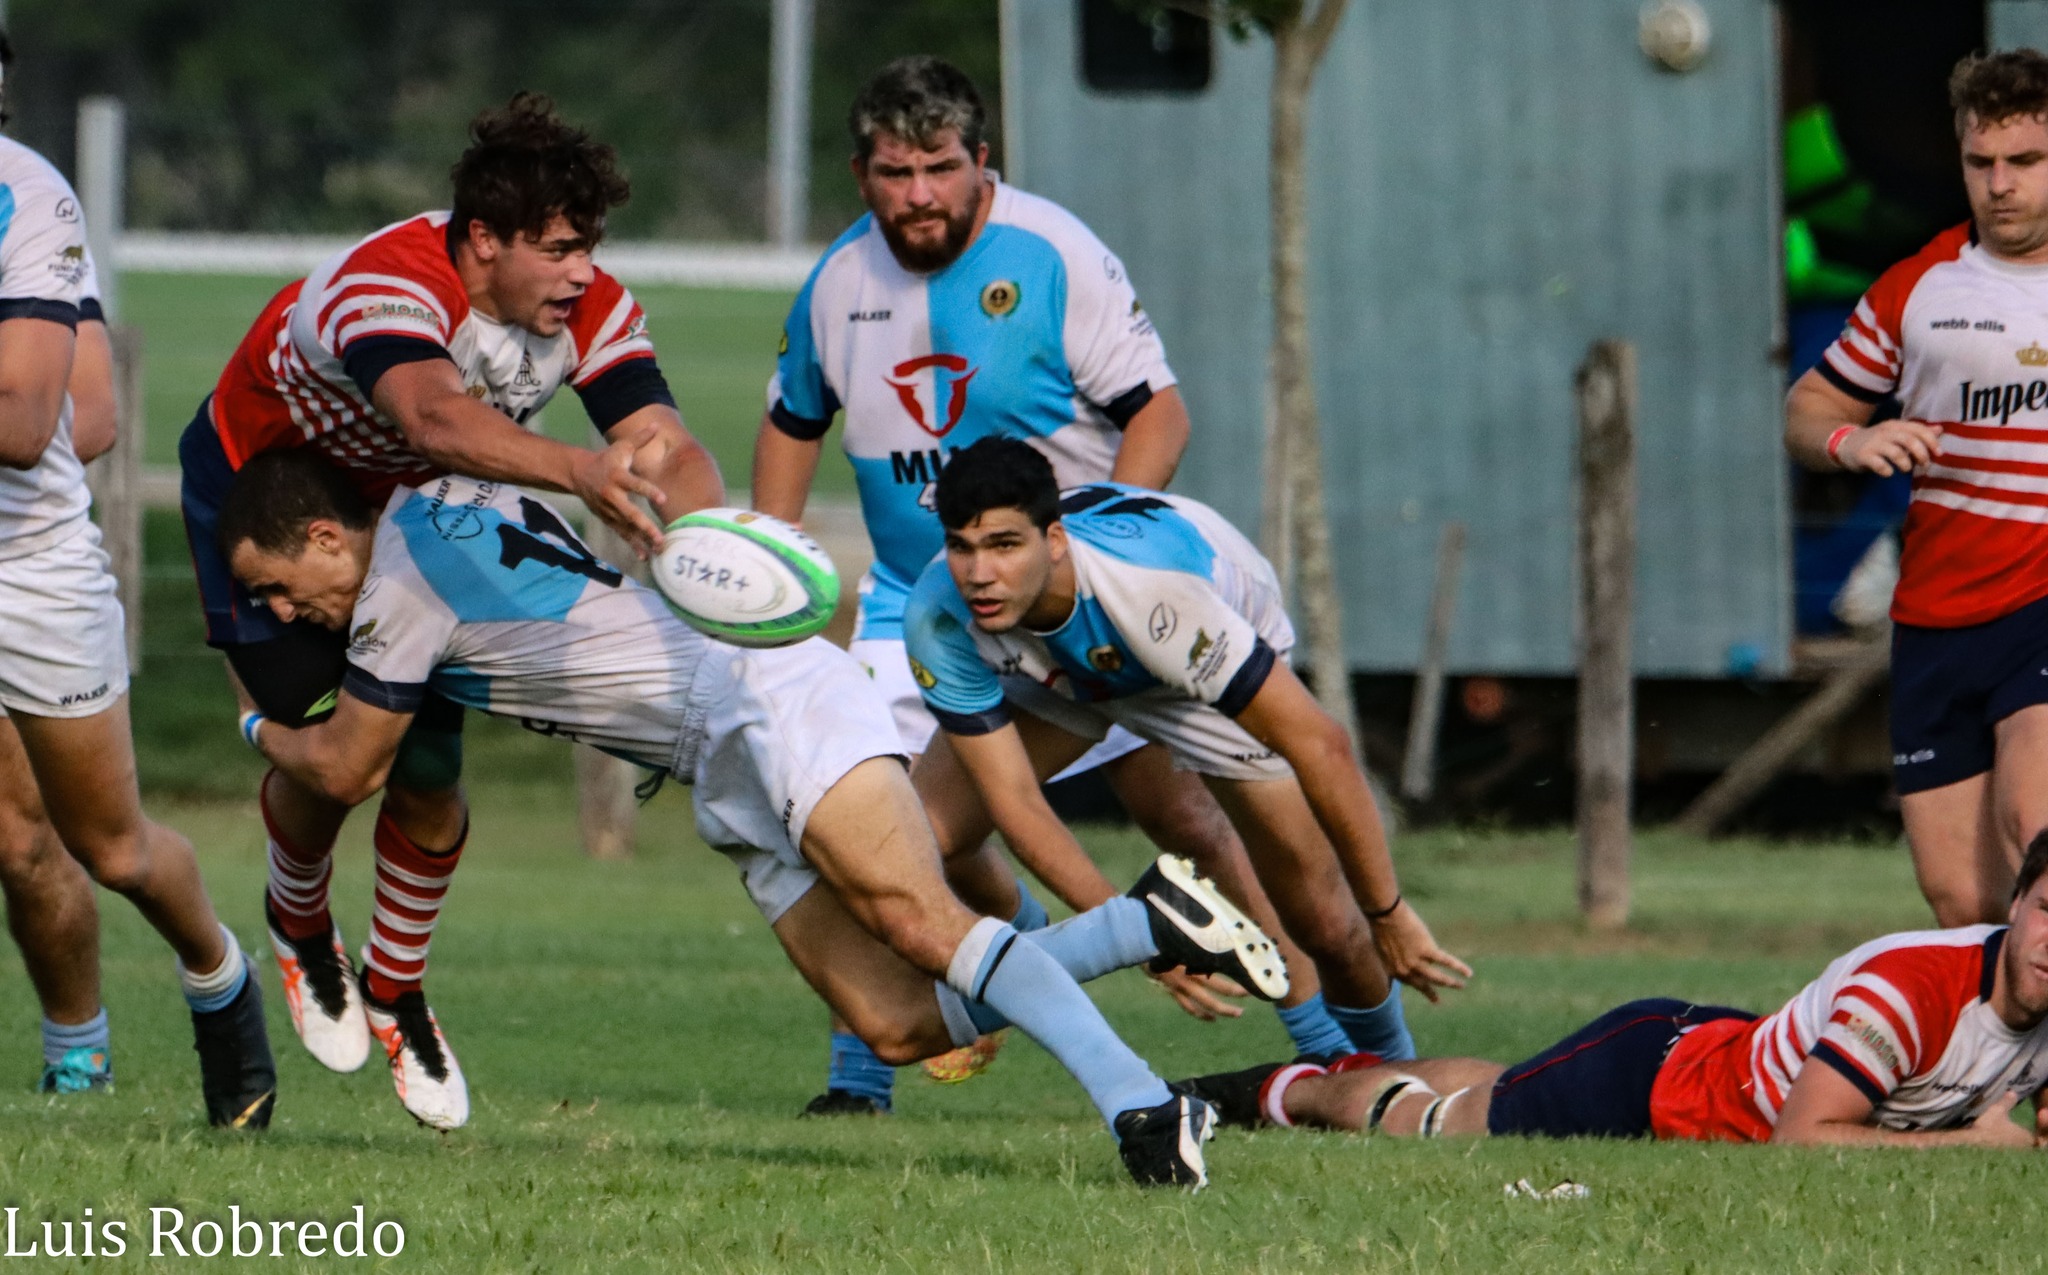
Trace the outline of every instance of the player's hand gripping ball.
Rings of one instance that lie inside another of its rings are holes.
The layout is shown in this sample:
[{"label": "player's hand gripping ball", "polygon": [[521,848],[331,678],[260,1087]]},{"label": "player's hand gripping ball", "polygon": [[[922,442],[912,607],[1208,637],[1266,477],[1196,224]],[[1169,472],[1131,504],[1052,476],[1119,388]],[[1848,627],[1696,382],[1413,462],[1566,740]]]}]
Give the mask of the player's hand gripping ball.
[{"label": "player's hand gripping ball", "polygon": [[827,626],[838,604],[840,589],[837,569],[823,549],[798,528],[760,512],[715,507],[687,514],[670,523],[653,566],[654,582],[673,610],[684,620],[709,636],[740,646],[760,648],[784,647],[814,636]]}]

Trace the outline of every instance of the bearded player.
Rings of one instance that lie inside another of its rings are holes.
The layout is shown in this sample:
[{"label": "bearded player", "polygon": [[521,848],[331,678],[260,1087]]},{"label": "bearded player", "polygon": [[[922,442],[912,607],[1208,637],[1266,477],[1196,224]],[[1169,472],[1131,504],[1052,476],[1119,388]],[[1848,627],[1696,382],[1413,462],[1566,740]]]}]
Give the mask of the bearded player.
[{"label": "bearded player", "polygon": [[[909,57],[887,65],[862,88],[851,107],[852,171],[869,212],[828,248],[793,305],[753,460],[752,500],[764,512],[799,522],[827,432],[843,414],[842,442],[854,468],[876,563],[863,582],[852,653],[869,668],[890,703],[907,753],[922,754],[936,727],[903,656],[902,614],[911,585],[942,542],[931,491],[946,458],[976,439],[996,434],[1025,438],[1050,458],[1064,485],[1110,479],[1156,488],[1168,486],[1187,444],[1190,422],[1159,337],[1115,255],[1070,212],[1004,182],[986,165],[985,110],[973,83],[957,69],[932,57]],[[1326,1011],[1308,965],[1283,935],[1230,823],[1195,776],[1175,770],[1166,752],[1118,728],[1060,777],[1098,767],[1139,826],[1164,849],[1193,858],[1279,940],[1299,978],[1279,1014],[1300,1052],[1347,1053],[1350,1039]],[[894,1078],[850,1033],[835,1031],[828,1088],[808,1109],[817,1114],[887,1111]],[[949,859],[953,881],[971,902],[1026,927],[1044,923],[1045,912],[991,851]],[[1071,907],[1085,909],[1115,892],[1087,858],[1044,867],[1042,879]],[[1411,1053],[1397,1000],[1346,1021],[1382,1053]],[[1162,980],[1192,1014],[1236,1014],[1201,985],[1169,974]]]},{"label": "bearded player", "polygon": [[[722,490],[712,459],[684,430],[632,296],[590,260],[609,212],[629,195],[612,150],[558,119],[547,99],[524,93],[472,123],[471,144],[454,167],[452,211],[426,213],[378,231],[279,293],[266,307],[181,440],[183,511],[212,645],[224,651],[236,678],[271,720],[294,726],[325,719],[336,707],[349,638],[313,623],[280,619],[236,583],[216,545],[218,511],[237,470],[265,451],[309,447],[346,472],[367,498],[380,502],[398,485],[449,472],[572,493],[644,553],[659,540],[659,529],[633,498],[676,513],[716,503]],[[468,1119],[467,1093],[459,1065],[425,1000],[423,978],[431,933],[468,834],[460,783],[460,706],[434,694],[418,704],[389,775],[376,825],[376,909],[360,982],[327,904],[332,848],[349,805],[276,770],[261,785],[270,867],[265,909],[295,1028],[313,1056],[339,1072],[362,1066],[374,1036],[386,1055],[403,1105],[423,1123],[446,1130]],[[593,451],[554,441],[524,428],[562,386],[573,389],[610,446]]]},{"label": "bearded player", "polygon": [[[1387,1064],[1363,1055],[1334,1068],[1283,1063],[1176,1083],[1176,1088],[1208,1099],[1230,1125],[1291,1124],[1422,1137],[1475,1135],[1588,1136],[1844,1145],[2033,1147],[2048,1144],[2048,1110],[2040,1097],[2048,1068],[2048,832],[2026,850],[2004,924],[1893,934],[1854,948],[1770,1016],[1670,999],[1630,1001],[1523,1063],[1507,1068],[1477,1059],[1433,1059]],[[2031,1133],[2008,1118],[2016,1103],[2032,1096],[2035,1110]]]},{"label": "bearded player", "polygon": [[692,785],[699,835],[730,855],[795,967],[882,1055],[899,1064],[927,1057],[1014,1022],[1053,1053],[1089,1092],[1138,1182],[1201,1185],[1210,1117],[1203,1103],[1175,1096],[1112,1032],[1075,980],[1155,958],[1231,976],[1275,997],[1287,984],[1272,945],[1207,885],[1165,859],[1127,896],[1025,939],[1001,920],[976,916],[947,889],[936,845],[879,694],[852,658],[819,638],[774,650],[745,650],[716,642],[678,620],[655,594],[595,558],[549,506],[505,485],[450,477],[394,493],[381,518],[321,459],[301,451],[257,457],[238,476],[220,516],[220,548],[243,584],[283,617],[353,634],[338,710],[327,722],[293,731],[247,714],[243,735],[282,771],[346,805],[376,790],[428,689],[551,735],[585,742]]}]

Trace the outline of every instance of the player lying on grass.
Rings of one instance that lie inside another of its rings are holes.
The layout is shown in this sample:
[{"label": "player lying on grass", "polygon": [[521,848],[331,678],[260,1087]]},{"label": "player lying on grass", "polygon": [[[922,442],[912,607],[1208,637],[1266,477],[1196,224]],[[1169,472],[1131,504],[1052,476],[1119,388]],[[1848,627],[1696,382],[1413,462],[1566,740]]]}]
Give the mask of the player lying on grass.
[{"label": "player lying on grass", "polygon": [[[611,149],[556,117],[547,99],[524,93],[477,119],[452,175],[452,211],[424,213],[377,231],[278,293],[257,320],[180,442],[183,515],[212,647],[222,650],[245,691],[275,720],[298,726],[331,713],[346,663],[344,638],[308,623],[284,623],[238,586],[215,546],[217,513],[237,469],[270,449],[309,447],[338,465],[377,506],[397,486],[449,472],[575,493],[622,535],[645,549],[661,535],[635,497],[680,514],[723,498],[715,463],[683,427],[635,300],[590,259],[610,211],[630,193]],[[360,986],[328,906],[332,848],[349,808],[272,771],[258,791],[270,843],[266,914],[293,1024],[311,1054],[337,1072],[363,1066],[374,1034],[411,1113],[444,1129],[467,1120],[459,1064],[425,1008],[427,936],[467,840],[468,816],[460,788],[462,708],[431,691],[420,705],[385,788],[374,831],[377,899]],[[573,389],[610,446],[594,451],[555,441],[525,427],[563,389]]]},{"label": "player lying on grass", "polygon": [[[130,724],[124,614],[98,531],[87,516],[90,500],[80,450],[93,455],[111,444],[110,418],[100,415],[98,437],[79,438],[74,366],[98,367],[86,389],[112,388],[93,270],[75,194],[46,159],[8,138],[0,143],[0,390],[0,749],[0,878],[6,889],[10,925],[45,1009],[44,1037],[46,1090],[88,1089],[112,1083],[105,1014],[98,1009],[97,915],[79,864],[102,886],[128,899],[174,951],[194,1030],[207,1116],[216,1125],[263,1127],[272,1116],[276,1078],[257,984],[234,937],[217,919],[189,842],[146,816],[141,804]],[[9,57],[0,36],[0,66]]]},{"label": "player lying on grass", "polygon": [[[2048,1067],[2048,832],[2027,847],[2007,924],[1892,934],[1851,950],[1771,1016],[1659,998],[1626,1003],[1521,1064],[1507,1067],[1477,1059],[1427,1059],[1387,1065],[1364,1055],[1326,1070],[1307,1064],[1275,1064],[1181,1082],[1175,1088],[1208,1099],[1228,1125],[1293,1124],[1406,1136],[1471,1135],[1592,1136],[1826,1144],[2033,1146],[2048,1144],[2048,1114],[2041,1097]],[[2031,1134],[2007,1118],[2016,1104],[2031,1095],[2036,1110]]]},{"label": "player lying on grass", "polygon": [[1078,1078],[1117,1135],[1126,1165],[1139,1182],[1202,1182],[1207,1107],[1177,1098],[1114,1034],[1075,981],[1157,958],[1282,995],[1287,983],[1269,941],[1207,886],[1166,859],[1127,897],[1030,936],[970,911],[947,888],[936,843],[903,764],[900,742],[879,693],[851,656],[819,639],[768,651],[718,644],[675,618],[655,594],[596,559],[548,506],[507,486],[451,477],[395,492],[380,521],[349,481],[305,450],[253,458],[238,475],[220,514],[220,548],[243,585],[287,620],[302,619],[350,634],[349,663],[335,715],[319,725],[292,730],[247,713],[243,733],[279,769],[343,805],[366,800],[386,778],[410,719],[430,687],[459,703],[602,749],[692,785],[699,835],[737,860],[749,891],[799,971],[887,1062],[902,1064],[939,1054],[1012,1023],[1043,1044]]},{"label": "player lying on grass", "polygon": [[1470,968],[1440,948],[1399,888],[1371,791],[1341,728],[1323,711],[1285,663],[1293,637],[1271,566],[1216,512],[1185,498],[1107,482],[1060,492],[1046,458],[1021,440],[991,436],[957,452],[936,481],[935,503],[945,534],[943,557],[927,566],[908,600],[904,628],[910,669],[941,729],[920,763],[919,783],[948,850],[993,824],[1024,863],[1048,882],[1081,876],[1083,890],[1106,888],[1074,837],[1052,811],[1039,786],[1117,724],[1170,750],[1177,765],[1202,776],[1234,824],[1287,931],[1315,962],[1330,1013],[1362,1047],[1402,1014],[1388,972],[1435,999],[1438,987],[1460,987]]}]

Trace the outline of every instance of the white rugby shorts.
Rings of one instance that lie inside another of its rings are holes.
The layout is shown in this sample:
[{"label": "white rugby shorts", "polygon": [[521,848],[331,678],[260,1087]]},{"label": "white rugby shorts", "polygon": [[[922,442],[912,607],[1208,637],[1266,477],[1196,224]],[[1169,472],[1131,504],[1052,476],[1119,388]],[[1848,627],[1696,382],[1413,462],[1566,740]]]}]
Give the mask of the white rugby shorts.
[{"label": "white rugby shorts", "polygon": [[707,706],[703,736],[691,774],[697,831],[706,843],[732,857],[754,902],[771,925],[817,883],[818,876],[799,851],[804,830],[820,799],[858,764],[873,757],[906,757],[881,697],[863,669],[841,649],[815,637],[787,648],[751,651],[711,642],[693,699]]},{"label": "white rugby shorts", "polygon": [[128,691],[129,682],[124,613],[97,526],[82,518],[75,534],[21,557],[0,558],[0,708],[40,717],[83,718],[102,712]]},{"label": "white rugby shorts", "polygon": [[1008,676],[1000,679],[1006,703],[1084,739],[1099,740],[1120,729],[1143,741],[1155,742],[1167,748],[1177,769],[1228,779],[1249,781],[1292,778],[1294,773],[1287,762],[1214,707],[1163,685],[1131,696],[1083,704],[1060,696],[1028,677]]},{"label": "white rugby shorts", "polygon": [[[888,705],[905,750],[914,755],[924,752],[937,726],[910,672],[904,642],[899,639],[862,639],[853,641],[847,650],[869,673]],[[1078,776],[1145,746],[1145,740],[1114,724],[1106,735],[1086,735],[1096,741],[1089,750],[1049,781],[1054,782]]]}]

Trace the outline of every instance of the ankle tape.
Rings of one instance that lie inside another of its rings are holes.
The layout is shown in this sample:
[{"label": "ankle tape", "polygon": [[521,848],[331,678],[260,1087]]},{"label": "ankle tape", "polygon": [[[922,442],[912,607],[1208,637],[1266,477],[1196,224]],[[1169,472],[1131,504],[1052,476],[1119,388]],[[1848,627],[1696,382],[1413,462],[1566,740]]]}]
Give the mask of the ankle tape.
[{"label": "ankle tape", "polygon": [[1284,1094],[1287,1087],[1304,1076],[1327,1074],[1327,1068],[1311,1063],[1295,1063],[1281,1068],[1268,1078],[1261,1087],[1258,1103],[1261,1115],[1270,1123],[1283,1127],[1292,1127],[1293,1122],[1287,1117],[1284,1108]]},{"label": "ankle tape", "polygon": [[1364,1132],[1376,1132],[1396,1101],[1405,1096],[1420,1094],[1435,1098],[1437,1093],[1425,1082],[1414,1075],[1400,1074],[1387,1079],[1369,1100]]}]

